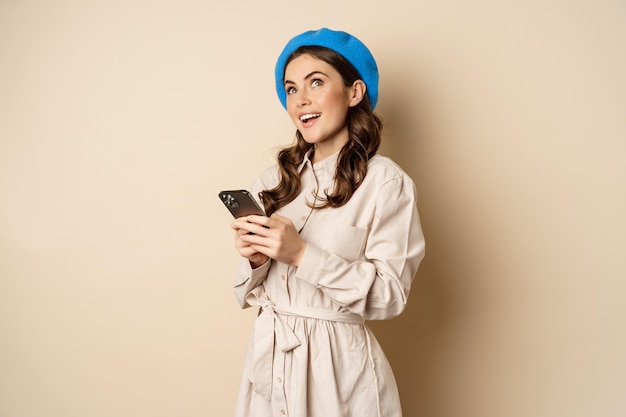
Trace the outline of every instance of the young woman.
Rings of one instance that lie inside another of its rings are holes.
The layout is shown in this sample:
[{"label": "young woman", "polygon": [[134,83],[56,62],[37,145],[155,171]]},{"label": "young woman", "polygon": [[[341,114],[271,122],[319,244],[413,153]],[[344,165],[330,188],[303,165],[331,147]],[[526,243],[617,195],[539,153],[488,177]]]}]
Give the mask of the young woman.
[{"label": "young woman", "polygon": [[376,154],[380,142],[381,122],[373,112],[378,96],[378,69],[370,51],[358,39],[344,32],[322,29],[297,35],[285,47],[278,60],[275,73],[277,93],[297,129],[295,143],[279,152],[277,165],[262,173],[253,185],[252,192],[264,206],[267,216],[249,216],[234,220],[236,248],[244,258],[238,270],[234,290],[242,309],[252,306],[260,308],[249,347],[236,412],[236,417],[401,417],[401,408],[394,376],[385,356],[364,320],[390,319],[401,313],[406,304],[410,286],[424,253],[424,241],[416,207],[416,195],[413,181],[390,159]]}]

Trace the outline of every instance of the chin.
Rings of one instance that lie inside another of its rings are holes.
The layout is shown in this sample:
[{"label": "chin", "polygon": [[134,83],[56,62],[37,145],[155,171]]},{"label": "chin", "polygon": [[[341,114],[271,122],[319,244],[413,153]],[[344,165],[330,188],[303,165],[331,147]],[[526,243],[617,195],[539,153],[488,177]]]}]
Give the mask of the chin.
[{"label": "chin", "polygon": [[320,142],[321,140],[318,138],[314,138],[303,135],[302,136],[303,138],[306,143],[311,144],[315,144]]}]

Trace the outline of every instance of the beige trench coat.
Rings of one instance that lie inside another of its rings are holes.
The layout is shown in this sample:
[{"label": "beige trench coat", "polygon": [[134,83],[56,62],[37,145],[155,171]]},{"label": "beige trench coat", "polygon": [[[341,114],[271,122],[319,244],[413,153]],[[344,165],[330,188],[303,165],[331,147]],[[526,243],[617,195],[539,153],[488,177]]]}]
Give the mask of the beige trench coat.
[{"label": "beige trench coat", "polygon": [[[253,306],[259,309],[248,351],[236,409],[235,417],[401,417],[401,408],[394,376],[382,349],[364,321],[394,318],[404,310],[412,281],[424,254],[425,245],[417,210],[415,188],[412,180],[390,159],[378,155],[369,160],[367,177],[344,207],[314,210],[306,204],[332,187],[338,153],[314,165],[306,157],[299,168],[303,190],[296,199],[277,212],[292,221],[308,245],[298,268],[272,260],[254,271],[245,259],[238,269],[233,291],[242,308]],[[274,187],[278,181],[277,167],[272,167],[262,174],[252,187],[252,194]]]}]

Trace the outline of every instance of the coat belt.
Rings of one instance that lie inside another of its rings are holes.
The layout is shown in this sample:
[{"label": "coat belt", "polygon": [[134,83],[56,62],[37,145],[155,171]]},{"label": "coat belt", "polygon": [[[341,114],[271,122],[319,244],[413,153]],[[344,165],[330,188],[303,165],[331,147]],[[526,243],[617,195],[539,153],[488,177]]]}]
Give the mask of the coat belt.
[{"label": "coat belt", "polygon": [[251,306],[260,306],[260,313],[256,319],[254,327],[253,361],[250,378],[255,392],[270,401],[273,382],[273,362],[275,349],[279,348],[283,352],[288,352],[299,346],[301,342],[286,321],[284,316],[290,316],[311,318],[351,324],[364,324],[364,319],[360,316],[349,312],[343,313],[320,309],[277,306],[264,294],[260,296],[251,292],[246,299]]}]

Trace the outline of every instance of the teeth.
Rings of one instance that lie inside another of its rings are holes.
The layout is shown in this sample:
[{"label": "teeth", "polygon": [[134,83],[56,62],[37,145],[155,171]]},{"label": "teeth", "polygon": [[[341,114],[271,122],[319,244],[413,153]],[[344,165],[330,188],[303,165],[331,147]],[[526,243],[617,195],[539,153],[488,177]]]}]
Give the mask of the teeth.
[{"label": "teeth", "polygon": [[300,117],[301,122],[305,122],[313,118],[320,117],[321,115],[321,113],[313,113],[309,114],[306,114]]}]

